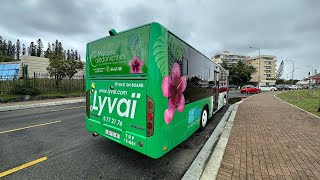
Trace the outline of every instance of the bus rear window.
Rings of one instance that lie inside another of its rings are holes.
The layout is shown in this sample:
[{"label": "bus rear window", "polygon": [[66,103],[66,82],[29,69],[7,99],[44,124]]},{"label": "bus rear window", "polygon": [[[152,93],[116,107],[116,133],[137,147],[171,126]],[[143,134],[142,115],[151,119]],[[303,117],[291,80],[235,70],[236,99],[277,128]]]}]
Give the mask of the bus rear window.
[{"label": "bus rear window", "polygon": [[89,65],[89,76],[104,75],[122,75],[147,74],[147,67],[149,47],[149,36],[150,26],[145,26],[139,28],[127,31],[114,36],[111,36],[97,40],[88,44],[87,47],[87,65]]}]

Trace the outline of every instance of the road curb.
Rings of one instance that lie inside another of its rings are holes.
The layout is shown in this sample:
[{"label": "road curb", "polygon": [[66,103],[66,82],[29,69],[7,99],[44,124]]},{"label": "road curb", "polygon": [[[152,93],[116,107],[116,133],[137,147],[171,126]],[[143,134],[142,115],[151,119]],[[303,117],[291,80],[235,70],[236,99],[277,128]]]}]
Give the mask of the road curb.
[{"label": "road curb", "polygon": [[240,101],[240,102],[235,103],[234,107],[230,115],[222,133],[216,146],[200,178],[202,180],[211,180],[216,179],[216,178],[218,174],[223,157],[227,144],[232,128],[234,120],[235,117],[238,109],[239,104],[240,104],[244,101]]},{"label": "road curb", "polygon": [[206,163],[210,157],[212,150],[213,146],[223,131],[229,117],[231,113],[234,109],[235,105],[231,105],[226,112],[215,129],[212,133],[209,138],[196,157],[182,178],[182,180],[199,179],[200,179],[201,175],[204,170],[206,166]]},{"label": "road curb", "polygon": [[0,112],[7,111],[17,110],[24,109],[28,109],[32,108],[43,107],[59,105],[69,104],[76,103],[85,102],[85,99],[77,99],[75,100],[59,101],[53,102],[49,102],[33,104],[19,105],[8,106],[4,107],[0,107]]}]

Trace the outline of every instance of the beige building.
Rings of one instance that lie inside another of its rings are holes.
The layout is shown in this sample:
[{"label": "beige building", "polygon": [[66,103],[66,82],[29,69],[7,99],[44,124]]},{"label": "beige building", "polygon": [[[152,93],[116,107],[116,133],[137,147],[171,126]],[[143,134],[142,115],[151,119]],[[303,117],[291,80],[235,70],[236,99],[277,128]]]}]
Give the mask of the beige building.
[{"label": "beige building", "polygon": [[219,81],[220,85],[225,86],[229,83],[228,82],[229,71],[224,69],[221,65],[217,64],[219,68],[219,73],[220,71],[219,76]]},{"label": "beige building", "polygon": [[[41,78],[48,78],[50,77],[48,73],[46,68],[49,66],[49,58],[30,56],[22,56],[20,61],[4,62],[0,63],[1,64],[5,65],[6,64],[11,64],[12,66],[5,72],[8,72],[9,76],[5,76],[4,74],[6,74],[4,72],[0,73],[0,79],[17,79],[22,77],[23,75],[22,71],[23,67],[23,65],[27,65],[28,67],[28,77],[34,77],[34,73],[37,76],[41,76]],[[85,75],[85,66],[84,69],[79,71],[75,76],[76,77],[82,76]]]},{"label": "beige building", "polygon": [[221,65],[224,61],[225,62],[230,66],[237,63],[239,61],[245,61],[249,59],[249,56],[237,53],[233,53],[228,51],[224,51],[216,54],[210,59],[216,63]]},{"label": "beige building", "polygon": [[252,75],[252,79],[249,81],[252,83],[258,83],[260,78],[260,85],[274,85],[276,82],[275,76],[276,74],[276,57],[271,55],[261,55],[259,61],[259,56],[250,58],[246,61],[248,65],[251,65],[256,68],[256,72]]}]

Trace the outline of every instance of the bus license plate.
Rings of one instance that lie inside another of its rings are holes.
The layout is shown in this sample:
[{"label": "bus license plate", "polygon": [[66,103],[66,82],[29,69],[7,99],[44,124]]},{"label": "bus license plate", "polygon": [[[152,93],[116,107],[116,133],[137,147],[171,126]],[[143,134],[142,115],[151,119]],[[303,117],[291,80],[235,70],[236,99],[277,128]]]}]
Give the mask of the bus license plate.
[{"label": "bus license plate", "polygon": [[114,132],[109,130],[105,130],[105,134],[106,134],[115,138],[120,139],[120,134]]}]

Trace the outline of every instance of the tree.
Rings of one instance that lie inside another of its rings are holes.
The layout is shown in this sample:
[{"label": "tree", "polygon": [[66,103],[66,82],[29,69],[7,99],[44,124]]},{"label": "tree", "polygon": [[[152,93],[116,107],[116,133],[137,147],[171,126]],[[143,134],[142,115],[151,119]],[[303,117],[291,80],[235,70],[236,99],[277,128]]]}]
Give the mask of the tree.
[{"label": "tree", "polygon": [[6,40],[4,40],[2,46],[2,53],[3,55],[7,55],[7,45]]},{"label": "tree", "polygon": [[1,41],[0,48],[0,62],[9,62],[14,60],[14,59],[10,57],[11,53],[13,49],[11,41],[8,41],[8,45],[6,41],[7,40],[2,39],[1,35],[0,37],[0,43]]},{"label": "tree", "polygon": [[65,76],[66,78],[66,63],[65,58],[63,54],[64,53],[57,53],[53,52],[48,55],[49,61],[49,65],[47,68],[47,70],[49,74],[51,77],[55,77],[56,83],[56,87],[58,90],[60,83]]},{"label": "tree", "polygon": [[282,62],[281,62],[276,74],[276,79],[280,79],[283,74],[284,63],[283,59]]},{"label": "tree", "polygon": [[19,61],[21,54],[21,47],[19,39],[17,39],[16,46],[16,59],[18,59]]},{"label": "tree", "polygon": [[49,55],[52,51],[50,43],[48,43],[48,45],[47,49],[44,53],[44,57],[47,58],[48,58]]},{"label": "tree", "polygon": [[63,47],[61,42],[59,42],[58,45],[58,47],[56,51],[58,52],[56,53],[63,53],[64,52]]},{"label": "tree", "polygon": [[277,79],[276,80],[276,84],[287,84],[285,82],[287,81],[285,79],[281,79],[279,78]]},{"label": "tree", "polygon": [[41,40],[42,39],[38,39],[37,43],[36,52],[36,56],[38,57],[42,57],[43,55],[43,44]]},{"label": "tree", "polygon": [[3,39],[1,35],[0,38],[0,54],[2,51]]},{"label": "tree", "polygon": [[54,52],[59,52],[59,46],[58,48],[59,42],[57,39],[54,45]]},{"label": "tree", "polygon": [[61,82],[63,78],[68,77],[70,80],[79,70],[83,69],[84,65],[82,61],[73,59],[69,50],[66,51],[64,50],[61,42],[56,41],[56,42],[53,47],[56,49],[48,54],[49,62],[49,67],[47,67],[47,71],[52,78],[54,76],[56,80],[56,86],[58,90],[60,83]]},{"label": "tree", "polygon": [[15,45],[13,45],[12,44],[10,53],[10,57],[13,61],[14,59],[15,61],[16,49]]},{"label": "tree", "polygon": [[78,57],[78,53],[76,49],[75,52],[75,60],[76,60],[80,59]]},{"label": "tree", "polygon": [[72,48],[70,52],[71,58],[73,60],[75,60],[75,55],[73,50]]},{"label": "tree", "polygon": [[77,73],[78,73],[79,70],[83,69],[84,65],[82,61],[73,59],[68,60],[66,62],[66,64],[67,68],[66,66],[67,71],[66,72],[66,76],[70,79]]},{"label": "tree", "polygon": [[36,47],[34,43],[35,42],[31,42],[29,47],[28,50],[28,55],[32,56],[36,56]]},{"label": "tree", "polygon": [[224,60],[221,65],[223,68],[229,70],[229,66],[228,65]]},{"label": "tree", "polygon": [[222,66],[228,70],[229,70],[229,72],[230,84],[239,85],[243,85],[249,81],[251,80],[251,75],[256,71],[254,67],[252,66],[250,66],[241,61],[238,61],[238,63],[229,67],[225,64],[222,64]]},{"label": "tree", "polygon": [[0,62],[9,62],[14,60],[14,53],[13,55],[13,59],[12,56],[12,51],[13,53],[15,48],[16,47],[12,46],[12,42],[10,41],[8,41],[8,44],[0,35]]},{"label": "tree", "polygon": [[13,61],[15,57],[15,44],[14,46],[10,40],[8,42],[7,49],[5,55],[9,57],[10,61]]},{"label": "tree", "polygon": [[53,42],[51,46],[51,51],[54,52],[55,52],[55,44]]},{"label": "tree", "polygon": [[8,42],[6,54],[7,56],[11,57],[12,51],[12,43],[9,39]]},{"label": "tree", "polygon": [[67,50],[66,54],[66,58],[67,60],[71,60],[70,50]]},{"label": "tree", "polygon": [[26,55],[26,47],[24,43],[22,46],[22,55]]}]

